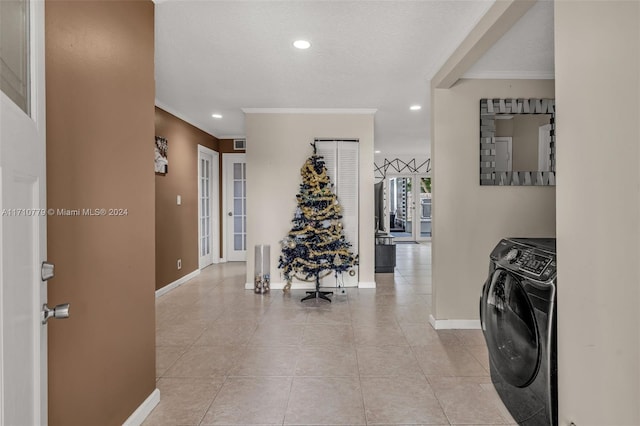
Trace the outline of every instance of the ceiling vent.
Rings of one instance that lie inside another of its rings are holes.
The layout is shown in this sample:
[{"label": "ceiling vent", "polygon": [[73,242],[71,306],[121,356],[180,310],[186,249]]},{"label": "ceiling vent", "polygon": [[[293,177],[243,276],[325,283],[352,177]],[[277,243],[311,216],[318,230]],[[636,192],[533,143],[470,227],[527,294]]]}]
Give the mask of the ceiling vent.
[{"label": "ceiling vent", "polygon": [[234,144],[233,146],[234,150],[245,150],[246,148],[246,139],[234,139]]}]

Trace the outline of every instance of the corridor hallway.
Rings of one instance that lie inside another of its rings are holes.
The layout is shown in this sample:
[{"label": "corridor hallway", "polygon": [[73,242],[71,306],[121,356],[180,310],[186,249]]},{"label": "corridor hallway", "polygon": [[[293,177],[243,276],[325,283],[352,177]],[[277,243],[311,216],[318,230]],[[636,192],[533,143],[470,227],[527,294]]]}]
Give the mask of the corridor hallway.
[{"label": "corridor hallway", "polygon": [[161,402],[144,422],[145,426],[158,425],[400,425],[515,424],[494,390],[488,372],[488,358],[482,333],[478,330],[433,330],[429,322],[431,307],[431,244],[397,244],[397,266],[394,274],[376,274],[377,289],[348,289],[346,295],[332,295],[333,302],[314,301],[300,302],[305,292],[273,290],[267,295],[257,295],[245,288],[245,263],[234,262],[210,266],[194,279],[157,299],[157,386],[161,392]]}]

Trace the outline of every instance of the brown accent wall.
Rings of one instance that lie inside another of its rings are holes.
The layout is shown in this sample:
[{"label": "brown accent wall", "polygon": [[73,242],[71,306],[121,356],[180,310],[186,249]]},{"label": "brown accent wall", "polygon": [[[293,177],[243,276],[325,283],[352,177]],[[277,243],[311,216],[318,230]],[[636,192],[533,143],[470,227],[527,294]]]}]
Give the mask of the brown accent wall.
[{"label": "brown accent wall", "polygon": [[219,150],[218,150],[221,154],[228,153],[245,153],[245,150],[234,150],[233,146],[234,140],[235,139],[220,139],[219,142]]},{"label": "brown accent wall", "polygon": [[[168,173],[164,175],[156,175],[156,290],[161,288],[198,269],[199,265],[198,244],[198,145],[202,145],[214,150],[219,151],[218,139],[156,106],[155,113],[155,127],[156,135],[165,137],[168,142]],[[182,261],[182,268],[177,270],[177,259]],[[177,205],[177,195],[181,195],[181,205]]]},{"label": "brown accent wall", "polygon": [[93,1],[87,2],[46,0],[47,192],[49,209],[127,209],[123,216],[72,216],[52,215],[48,217],[48,256],[56,266],[56,277],[49,282],[49,305],[67,302],[71,303],[70,319],[62,321],[49,321],[48,330],[49,425],[54,426],[121,425],[155,389],[155,267],[154,164],[154,4],[150,1]]}]

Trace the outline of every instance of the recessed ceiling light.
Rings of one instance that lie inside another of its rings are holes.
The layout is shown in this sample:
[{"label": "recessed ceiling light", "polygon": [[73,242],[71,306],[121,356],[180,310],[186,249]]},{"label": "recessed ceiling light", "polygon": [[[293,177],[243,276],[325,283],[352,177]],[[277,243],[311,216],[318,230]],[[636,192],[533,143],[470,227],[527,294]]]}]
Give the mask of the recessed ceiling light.
[{"label": "recessed ceiling light", "polygon": [[421,110],[422,107],[419,105],[412,105],[410,108],[410,110],[414,111]]},{"label": "recessed ceiling light", "polygon": [[374,152],[375,154],[379,154],[382,152],[379,150],[375,150]]},{"label": "recessed ceiling light", "polygon": [[212,114],[212,117],[217,119],[221,119],[222,117],[222,115],[220,114]]},{"label": "recessed ceiling light", "polygon": [[295,40],[293,44],[296,48],[304,50],[304,49],[308,49],[311,45],[312,44],[308,41],[304,40]]}]

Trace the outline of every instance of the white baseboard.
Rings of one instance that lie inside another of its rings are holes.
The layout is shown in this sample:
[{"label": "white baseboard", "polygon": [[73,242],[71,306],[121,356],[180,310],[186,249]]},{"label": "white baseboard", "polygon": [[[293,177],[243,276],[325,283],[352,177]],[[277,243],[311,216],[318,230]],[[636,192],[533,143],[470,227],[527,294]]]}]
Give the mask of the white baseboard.
[{"label": "white baseboard", "polygon": [[129,417],[123,424],[123,426],[140,426],[160,401],[160,391],[156,388],[145,400]]},{"label": "white baseboard", "polygon": [[[315,284],[310,282],[308,283],[303,283],[293,282],[291,288],[291,289],[296,290],[311,290],[315,289]],[[270,282],[270,289],[275,290],[282,290],[285,286],[285,282]],[[245,289],[250,290],[254,290],[254,283],[245,283]],[[324,288],[326,287],[321,287]]]},{"label": "white baseboard", "polygon": [[454,329],[480,329],[481,325],[479,320],[437,320],[430,314],[429,321],[433,328],[437,330]]},{"label": "white baseboard", "polygon": [[[311,282],[308,283],[304,282],[293,282],[291,288],[293,290],[315,290],[315,284]],[[357,288],[372,289],[376,288],[376,282],[359,282]],[[273,290],[282,290],[285,286],[285,282],[271,282],[269,287]],[[245,283],[245,289],[250,290],[254,290],[254,283]],[[323,289],[332,289],[337,287],[320,287]],[[356,288],[355,286],[350,288]]]},{"label": "white baseboard", "polygon": [[158,298],[163,295],[172,290],[182,285],[186,282],[200,274],[200,270],[196,270],[192,272],[165,286],[155,291],[155,295],[157,299]]},{"label": "white baseboard", "polygon": [[227,261],[225,257],[222,257],[220,258],[218,263],[226,263]]}]

